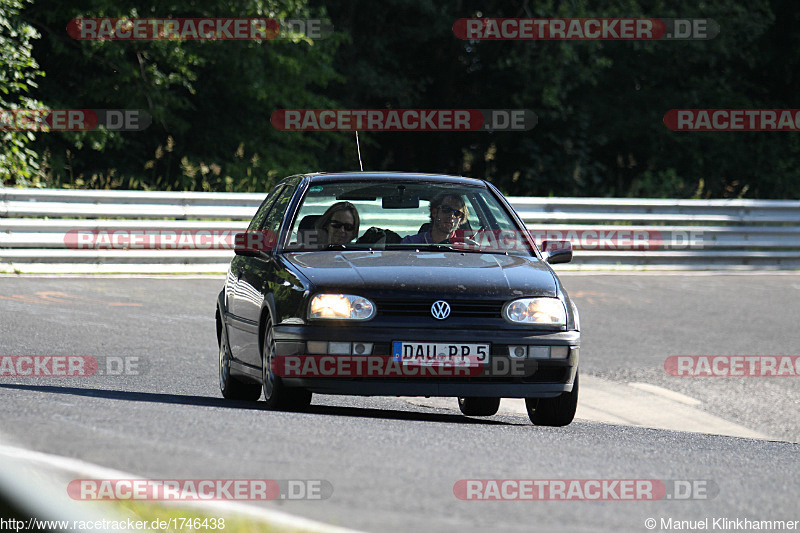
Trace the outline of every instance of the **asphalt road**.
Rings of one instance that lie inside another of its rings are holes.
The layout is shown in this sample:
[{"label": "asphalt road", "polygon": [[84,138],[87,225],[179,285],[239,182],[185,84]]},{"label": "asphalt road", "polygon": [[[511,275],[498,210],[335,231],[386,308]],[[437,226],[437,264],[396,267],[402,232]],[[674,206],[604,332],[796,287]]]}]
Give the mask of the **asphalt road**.
[{"label": "asphalt road", "polygon": [[[329,523],[370,531],[646,531],[646,518],[685,520],[725,517],[764,520],[800,520],[797,508],[800,445],[577,421],[565,428],[537,428],[524,417],[503,416],[469,420],[456,411],[415,406],[399,399],[316,396],[310,413],[278,413],[261,410],[257,405],[223,401],[218,390],[213,311],[221,279],[43,278],[0,276],[0,355],[89,355],[99,358],[137,358],[141,375],[97,375],[86,378],[0,378],[0,440],[17,446],[79,459],[152,478],[225,478],[324,479],[333,485],[333,497],[322,501],[269,502],[263,505]],[[798,378],[675,378],[665,374],[662,363],[670,355],[797,355],[800,335],[797,324],[800,275],[708,276],[564,274],[563,282],[580,307],[583,331],[581,372],[620,382],[646,381],[701,399],[702,409],[784,440],[799,440]],[[719,488],[714,499],[639,501],[460,501],[452,490],[460,479],[622,479],[703,480]]]}]

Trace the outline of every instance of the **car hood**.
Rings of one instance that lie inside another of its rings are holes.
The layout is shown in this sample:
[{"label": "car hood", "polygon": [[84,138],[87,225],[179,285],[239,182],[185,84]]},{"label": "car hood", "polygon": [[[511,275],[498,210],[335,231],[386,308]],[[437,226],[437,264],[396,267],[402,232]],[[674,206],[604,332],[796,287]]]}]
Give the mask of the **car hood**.
[{"label": "car hood", "polygon": [[537,258],[514,255],[479,253],[393,251],[320,251],[285,254],[285,258],[305,275],[316,289],[353,290],[360,294],[367,292],[377,295],[421,292],[479,297],[493,297],[508,298],[528,296],[556,296],[556,284],[551,269]]}]

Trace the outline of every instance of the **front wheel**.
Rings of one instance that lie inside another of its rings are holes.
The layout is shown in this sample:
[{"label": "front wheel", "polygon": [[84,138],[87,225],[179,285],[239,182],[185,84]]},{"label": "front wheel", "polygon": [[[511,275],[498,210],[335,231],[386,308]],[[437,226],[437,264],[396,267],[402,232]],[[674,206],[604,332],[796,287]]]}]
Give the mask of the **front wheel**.
[{"label": "front wheel", "polygon": [[536,425],[547,426],[565,426],[571,423],[574,418],[577,406],[579,389],[579,378],[577,372],[576,373],[572,391],[563,393],[555,398],[526,398],[526,406],[529,417],[532,423]]},{"label": "front wheel", "polygon": [[271,319],[268,319],[265,329],[264,344],[262,355],[262,383],[267,409],[274,410],[299,411],[307,408],[311,404],[312,394],[309,390],[298,388],[288,388],[282,382],[281,378],[272,371],[272,363],[276,354],[274,337]]},{"label": "front wheel", "polygon": [[459,407],[462,413],[467,416],[491,416],[496,414],[499,408],[500,398],[484,397],[459,397],[458,400]]}]

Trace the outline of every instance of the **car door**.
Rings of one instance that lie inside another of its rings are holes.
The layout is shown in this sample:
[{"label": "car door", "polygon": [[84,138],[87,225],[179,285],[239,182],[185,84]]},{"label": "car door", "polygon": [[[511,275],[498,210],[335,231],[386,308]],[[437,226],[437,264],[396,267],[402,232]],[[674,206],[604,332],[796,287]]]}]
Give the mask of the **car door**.
[{"label": "car door", "polygon": [[[246,344],[251,341],[253,325],[244,320],[240,310],[247,308],[247,298],[253,297],[242,291],[241,278],[248,265],[255,258],[242,255],[235,255],[231,263],[228,273],[225,292],[227,309],[228,336],[232,357],[240,361],[245,361]],[[248,231],[257,229],[263,224],[284,187],[285,183],[280,183],[269,193],[248,226]]]},{"label": "car door", "polygon": [[[264,292],[269,281],[277,277],[275,270],[277,264],[274,257],[274,253],[271,251],[257,256],[244,256],[245,261],[241,262],[241,267],[237,272],[238,280],[237,284],[235,308],[243,328],[240,350],[241,361],[250,365],[261,366],[258,329],[264,302]],[[295,183],[288,183],[277,193],[275,201],[265,218],[254,229],[260,230],[277,237],[287,209],[290,204],[296,189]]]}]

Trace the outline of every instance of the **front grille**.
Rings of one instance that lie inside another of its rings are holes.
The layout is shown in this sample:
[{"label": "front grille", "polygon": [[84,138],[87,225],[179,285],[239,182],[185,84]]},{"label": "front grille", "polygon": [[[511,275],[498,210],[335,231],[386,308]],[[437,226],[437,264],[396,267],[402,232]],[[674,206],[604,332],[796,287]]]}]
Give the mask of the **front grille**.
[{"label": "front grille", "polygon": [[[437,300],[431,299],[422,300],[394,299],[375,299],[378,315],[411,317],[420,316],[431,317],[431,306]],[[450,317],[473,318],[501,318],[501,312],[505,301],[469,300],[445,300],[451,307]]]}]

